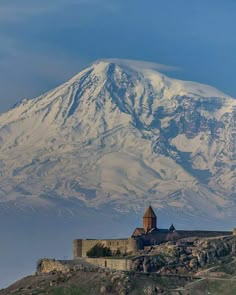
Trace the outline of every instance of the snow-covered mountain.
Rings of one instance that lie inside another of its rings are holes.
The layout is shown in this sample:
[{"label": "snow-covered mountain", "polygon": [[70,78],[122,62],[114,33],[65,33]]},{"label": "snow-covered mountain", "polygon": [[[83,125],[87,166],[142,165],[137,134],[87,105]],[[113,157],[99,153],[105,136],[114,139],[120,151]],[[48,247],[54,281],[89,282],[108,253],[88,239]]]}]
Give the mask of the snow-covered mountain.
[{"label": "snow-covered mountain", "polygon": [[0,116],[0,205],[3,209],[12,205],[21,208],[30,207],[61,208],[69,202],[75,204],[69,210],[78,204],[96,208],[108,206],[122,211],[143,208],[150,200],[154,207],[171,208],[179,212],[187,212],[191,214],[214,216],[233,216],[236,212],[236,100],[210,86],[172,79],[154,70],[141,68],[123,61],[109,61],[104,60],[95,63],[62,85],[37,98],[23,100],[12,109]]}]

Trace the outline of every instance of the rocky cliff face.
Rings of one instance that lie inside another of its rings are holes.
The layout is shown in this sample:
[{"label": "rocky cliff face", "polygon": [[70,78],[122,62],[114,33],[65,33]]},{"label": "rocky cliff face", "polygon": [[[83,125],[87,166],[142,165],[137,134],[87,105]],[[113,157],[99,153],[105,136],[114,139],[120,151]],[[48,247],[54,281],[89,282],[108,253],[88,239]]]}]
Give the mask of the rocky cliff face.
[{"label": "rocky cliff face", "polygon": [[73,200],[73,208],[69,208],[72,215],[77,202],[86,206],[99,208],[107,206],[123,211],[143,207],[143,202],[151,201],[156,208],[173,208],[177,211],[216,217],[232,216],[235,212],[235,171],[236,143],[235,138],[236,100],[211,87],[195,83],[171,79],[160,73],[149,69],[139,69],[135,66],[117,61],[103,61],[95,63],[61,86],[35,99],[25,99],[0,117],[0,195],[1,207],[16,206],[20,208],[29,207],[55,207],[59,210]]},{"label": "rocky cliff face", "polygon": [[[233,263],[236,250],[236,236],[226,236],[228,237],[216,238],[206,238],[202,239],[194,238],[192,242],[180,241],[175,245],[169,242],[156,246],[149,247],[149,250],[140,251],[129,257],[118,257],[107,259],[107,265],[110,265],[112,270],[121,270],[125,271],[130,270],[137,272],[152,273],[157,273],[163,275],[192,275],[210,265],[219,264],[224,257],[229,257]],[[38,273],[48,273],[55,271],[66,273],[75,270],[82,270],[86,269],[95,271],[100,270],[103,272],[106,258],[93,259],[68,261],[58,261],[50,259],[43,259],[38,261],[37,268]],[[110,263],[109,260],[113,261],[117,260],[117,263]],[[128,259],[127,263],[123,262]]]},{"label": "rocky cliff face", "polygon": [[179,274],[195,274],[195,273],[208,265],[216,265],[221,262],[221,259],[227,256],[231,257],[231,261],[233,262],[236,249],[236,236],[229,237],[202,239],[195,239],[189,246],[187,242],[180,242],[176,245],[172,245],[169,243],[156,247],[152,247],[149,253],[144,255],[138,256],[134,259],[132,267],[134,271],[149,272],[157,272],[161,274],[170,274],[174,275]]}]

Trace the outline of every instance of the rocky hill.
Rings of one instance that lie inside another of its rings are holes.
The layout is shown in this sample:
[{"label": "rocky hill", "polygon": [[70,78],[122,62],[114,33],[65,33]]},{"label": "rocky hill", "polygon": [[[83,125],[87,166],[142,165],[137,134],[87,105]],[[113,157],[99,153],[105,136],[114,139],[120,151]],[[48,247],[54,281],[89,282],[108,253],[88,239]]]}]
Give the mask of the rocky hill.
[{"label": "rocky hill", "polygon": [[45,294],[84,295],[112,294],[121,295],[141,295],[170,294],[175,295],[180,294],[185,295],[189,294],[193,295],[204,294],[208,292],[215,295],[226,294],[235,294],[236,286],[236,266],[235,255],[236,237],[221,237],[223,238],[195,239],[191,242],[181,241],[175,245],[168,243],[148,249],[146,249],[146,253],[141,252],[132,257],[126,259],[133,259],[133,270],[128,272],[112,270],[95,266],[81,261],[59,261],[43,259],[38,262],[37,272],[35,275],[27,277],[17,282],[8,288],[0,291],[0,295],[16,294],[21,295]]},{"label": "rocky hill", "polygon": [[151,201],[156,208],[172,208],[177,211],[216,217],[229,217],[235,214],[235,138],[236,100],[209,86],[172,79],[154,70],[139,68],[131,63],[116,61],[101,61],[92,65],[64,84],[35,99],[24,99],[12,109],[0,116],[0,198],[1,206],[56,208],[60,211],[62,207],[73,200],[76,208],[76,203],[95,208],[110,206],[118,210],[137,210],[146,202]]},{"label": "rocky hill", "polygon": [[188,282],[192,282],[191,278],[169,278],[171,277],[166,278],[153,275],[131,274],[116,272],[112,272],[108,271],[104,272],[90,271],[78,271],[72,272],[65,274],[55,272],[51,274],[47,274],[27,277],[14,284],[10,287],[4,290],[0,290],[0,295],[7,295],[11,294],[22,295],[67,295],[124,295],[129,294],[136,295],[140,294],[147,295],[152,295],[161,293],[166,294],[165,290],[166,290],[169,284],[172,290],[180,286],[184,286]]}]

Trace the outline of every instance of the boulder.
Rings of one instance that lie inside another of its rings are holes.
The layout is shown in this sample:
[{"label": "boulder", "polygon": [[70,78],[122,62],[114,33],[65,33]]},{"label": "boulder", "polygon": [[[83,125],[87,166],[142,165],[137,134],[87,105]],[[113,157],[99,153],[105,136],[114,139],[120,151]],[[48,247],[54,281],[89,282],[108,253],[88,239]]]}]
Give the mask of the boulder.
[{"label": "boulder", "polygon": [[196,270],[198,267],[198,262],[197,258],[194,258],[190,260],[189,263],[189,267],[194,270]]},{"label": "boulder", "polygon": [[107,288],[105,286],[101,286],[100,290],[100,294],[106,294],[107,292]]},{"label": "boulder", "polygon": [[143,294],[148,295],[156,295],[158,291],[157,290],[155,286],[145,286],[143,289]]}]

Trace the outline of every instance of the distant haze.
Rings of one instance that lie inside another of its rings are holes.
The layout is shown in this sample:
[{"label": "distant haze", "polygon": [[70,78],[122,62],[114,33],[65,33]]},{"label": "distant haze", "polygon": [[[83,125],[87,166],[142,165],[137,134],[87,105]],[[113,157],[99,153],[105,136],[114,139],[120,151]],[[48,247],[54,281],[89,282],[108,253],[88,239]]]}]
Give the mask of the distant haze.
[{"label": "distant haze", "polygon": [[0,112],[5,111],[17,101],[25,97],[32,97],[37,96],[63,82],[93,61],[102,58],[118,58],[142,60],[172,66],[180,70],[168,74],[178,78],[196,81],[212,85],[235,97],[236,93],[235,77],[236,73],[236,61],[235,54],[236,40],[235,31],[236,19],[235,15],[236,7],[236,1],[209,1],[201,0],[196,2],[187,0],[167,1],[151,0],[147,2],[139,0],[134,1],[114,0],[71,0],[43,1],[37,2],[29,0],[11,1],[2,0],[0,6]]}]

